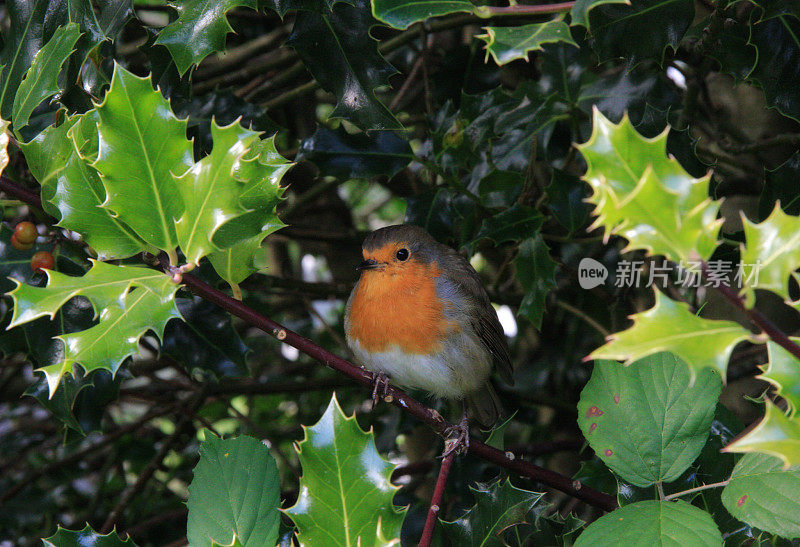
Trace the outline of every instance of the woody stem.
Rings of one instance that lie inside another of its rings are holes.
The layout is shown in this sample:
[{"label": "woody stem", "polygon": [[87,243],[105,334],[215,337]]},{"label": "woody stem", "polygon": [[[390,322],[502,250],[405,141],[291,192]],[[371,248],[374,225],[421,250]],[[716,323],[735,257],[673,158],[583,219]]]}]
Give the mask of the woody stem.
[{"label": "woody stem", "polygon": [[445,456],[441,464],[437,480],[420,542],[418,547],[430,547],[435,526],[438,519],[444,492],[446,486],[447,480],[455,455],[456,451],[452,451]]}]

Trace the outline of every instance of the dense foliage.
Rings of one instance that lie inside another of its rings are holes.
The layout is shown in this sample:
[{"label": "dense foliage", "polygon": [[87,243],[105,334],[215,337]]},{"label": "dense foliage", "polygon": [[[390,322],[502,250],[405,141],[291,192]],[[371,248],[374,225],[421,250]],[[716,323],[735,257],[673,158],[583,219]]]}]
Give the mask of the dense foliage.
[{"label": "dense foliage", "polygon": [[[800,540],[800,344],[800,185],[800,3],[769,0],[587,0],[501,5],[480,0],[175,0],[8,0],[2,8],[0,69],[0,358],[0,545],[291,545],[380,545],[419,542],[440,467],[441,430],[431,412],[399,392],[373,409],[362,371],[322,351],[348,357],[341,320],[366,232],[386,224],[414,222],[471,259],[497,308],[511,347],[515,385],[497,384],[509,418],[454,460],[433,541],[444,545],[795,544]],[[414,392],[417,399],[449,418],[448,405]]]}]

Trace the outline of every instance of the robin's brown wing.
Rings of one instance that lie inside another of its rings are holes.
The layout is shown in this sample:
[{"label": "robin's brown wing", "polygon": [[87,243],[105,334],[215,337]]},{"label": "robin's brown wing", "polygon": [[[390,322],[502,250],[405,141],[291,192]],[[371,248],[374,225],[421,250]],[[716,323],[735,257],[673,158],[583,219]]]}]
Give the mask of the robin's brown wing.
[{"label": "robin's brown wing", "polygon": [[442,275],[451,283],[456,286],[463,297],[469,302],[471,325],[489,352],[493,355],[497,370],[501,378],[509,384],[513,384],[512,367],[505,334],[478,274],[467,260],[450,248],[442,245],[442,253],[445,263],[442,268]]}]

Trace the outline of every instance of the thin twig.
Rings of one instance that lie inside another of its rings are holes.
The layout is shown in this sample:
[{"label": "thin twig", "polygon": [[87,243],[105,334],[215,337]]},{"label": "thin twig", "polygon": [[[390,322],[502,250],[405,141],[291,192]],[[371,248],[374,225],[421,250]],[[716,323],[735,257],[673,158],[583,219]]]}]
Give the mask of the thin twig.
[{"label": "thin twig", "polygon": [[667,501],[690,494],[701,491],[709,489],[723,487],[727,485],[730,481],[730,479],[715,483],[703,485],[668,495],[664,496],[662,500]]},{"label": "thin twig", "polygon": [[598,322],[579,309],[557,298],[554,303],[559,307],[578,317],[594,328],[596,330],[605,338],[609,337],[612,334]]},{"label": "thin twig", "polygon": [[454,449],[444,457],[439,472],[437,480],[420,542],[418,547],[429,547],[431,544],[432,537],[441,507],[444,491],[446,487],[447,480],[455,455]]}]

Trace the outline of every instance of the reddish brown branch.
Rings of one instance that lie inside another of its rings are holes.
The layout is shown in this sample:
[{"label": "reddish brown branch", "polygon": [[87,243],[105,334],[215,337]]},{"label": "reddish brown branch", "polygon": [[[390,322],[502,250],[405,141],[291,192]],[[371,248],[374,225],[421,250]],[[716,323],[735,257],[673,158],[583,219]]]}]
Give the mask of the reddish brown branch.
[{"label": "reddish brown branch", "polygon": [[455,455],[456,450],[452,450],[444,458],[441,465],[426,520],[419,547],[429,547],[431,543],[435,527],[441,507],[442,500],[448,477]]},{"label": "reddish brown branch", "polygon": [[0,191],[2,191],[26,203],[31,206],[42,209],[42,204],[39,195],[35,192],[22,187],[13,182],[6,177],[0,176]]},{"label": "reddish brown branch", "polygon": [[492,17],[503,16],[542,15],[565,12],[571,10],[575,3],[576,2],[565,2],[553,4],[535,5],[515,5],[504,7],[499,7],[487,6],[475,9],[477,13],[486,15]]}]

